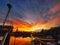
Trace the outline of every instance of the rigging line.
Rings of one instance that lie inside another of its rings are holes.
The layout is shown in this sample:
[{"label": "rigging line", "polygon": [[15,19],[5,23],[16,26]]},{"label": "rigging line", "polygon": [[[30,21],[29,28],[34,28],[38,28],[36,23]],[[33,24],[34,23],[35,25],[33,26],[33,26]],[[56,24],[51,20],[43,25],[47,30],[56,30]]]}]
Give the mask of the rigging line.
[{"label": "rigging line", "polygon": [[12,9],[11,12],[10,16],[11,14],[10,19],[10,25],[13,26],[13,13],[12,15],[13,11]]},{"label": "rigging line", "polygon": [[13,19],[14,15],[15,15],[13,10],[12,9],[11,16],[12,14],[11,21],[12,26],[13,26],[13,22],[14,24]]}]

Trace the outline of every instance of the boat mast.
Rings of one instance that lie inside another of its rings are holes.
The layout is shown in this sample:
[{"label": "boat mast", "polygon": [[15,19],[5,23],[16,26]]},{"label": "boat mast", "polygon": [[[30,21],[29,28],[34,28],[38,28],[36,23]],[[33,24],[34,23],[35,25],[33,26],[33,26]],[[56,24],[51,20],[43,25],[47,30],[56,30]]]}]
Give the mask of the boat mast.
[{"label": "boat mast", "polygon": [[8,16],[10,11],[12,7],[12,5],[8,3],[7,6],[9,10],[8,10],[7,14],[3,23],[3,27],[4,26]]}]

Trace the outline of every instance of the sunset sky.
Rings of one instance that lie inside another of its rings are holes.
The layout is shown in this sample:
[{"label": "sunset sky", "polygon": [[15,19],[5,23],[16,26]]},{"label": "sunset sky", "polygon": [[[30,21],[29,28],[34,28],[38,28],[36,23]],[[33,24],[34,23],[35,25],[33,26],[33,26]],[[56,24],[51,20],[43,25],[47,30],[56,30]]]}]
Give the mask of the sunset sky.
[{"label": "sunset sky", "polygon": [[9,14],[6,24],[13,24],[14,27],[19,27],[20,30],[27,30],[25,31],[30,30],[32,30],[30,31],[35,30],[48,29],[52,27],[60,26],[60,0],[0,0],[0,25],[2,25],[8,10],[7,5],[7,3],[10,3],[12,6],[12,8]]}]

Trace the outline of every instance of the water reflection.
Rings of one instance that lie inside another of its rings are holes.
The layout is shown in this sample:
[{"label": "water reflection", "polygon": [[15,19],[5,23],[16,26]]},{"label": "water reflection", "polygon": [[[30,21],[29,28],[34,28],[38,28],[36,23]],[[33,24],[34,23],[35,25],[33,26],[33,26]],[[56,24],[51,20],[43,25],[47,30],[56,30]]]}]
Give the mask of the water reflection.
[{"label": "water reflection", "polygon": [[[36,39],[36,36],[35,38],[33,37],[27,37],[25,38],[21,37],[17,37],[11,36],[10,39],[10,44],[8,45],[30,45],[32,40]],[[39,38],[38,40],[40,40],[40,42],[41,45],[57,45],[55,41],[54,40],[46,42],[47,41],[41,41],[42,40],[52,40],[50,39]],[[37,38],[38,38],[38,37],[37,36]]]},{"label": "water reflection", "polygon": [[10,44],[8,45],[29,45],[31,41],[31,38],[29,37],[24,38],[22,37],[17,37],[11,36],[10,40]]}]

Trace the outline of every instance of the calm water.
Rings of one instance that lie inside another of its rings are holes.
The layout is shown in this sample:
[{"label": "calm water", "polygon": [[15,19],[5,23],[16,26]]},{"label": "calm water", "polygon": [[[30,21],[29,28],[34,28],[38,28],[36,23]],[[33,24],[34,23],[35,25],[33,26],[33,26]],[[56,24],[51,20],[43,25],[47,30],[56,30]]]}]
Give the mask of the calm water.
[{"label": "calm water", "polygon": [[[10,45],[30,45],[32,38],[30,37],[22,38],[24,37],[17,37],[11,36],[10,41]],[[51,43],[52,42],[47,42],[48,45],[57,45],[55,42]]]},{"label": "calm water", "polygon": [[29,45],[31,41],[31,38],[29,37],[26,38],[18,37],[11,36],[10,41],[10,45]]}]

